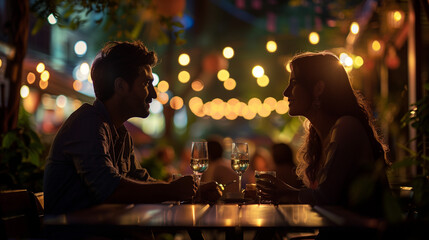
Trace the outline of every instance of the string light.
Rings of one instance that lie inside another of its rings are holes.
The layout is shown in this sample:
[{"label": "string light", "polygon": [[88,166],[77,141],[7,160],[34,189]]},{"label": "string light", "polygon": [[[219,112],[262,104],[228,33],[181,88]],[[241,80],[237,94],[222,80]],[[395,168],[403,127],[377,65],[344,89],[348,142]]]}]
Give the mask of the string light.
[{"label": "string light", "polygon": [[220,81],[226,81],[230,76],[230,74],[227,70],[223,69],[219,71],[218,70],[217,76]]},{"label": "string light", "polygon": [[24,85],[23,85],[20,90],[20,95],[22,99],[23,97],[23,99],[28,97],[30,92],[30,90],[28,86]]},{"label": "string light", "polygon": [[277,46],[276,42],[271,40],[272,41],[268,41],[266,44],[266,48],[268,52],[272,53],[276,51],[277,50]]},{"label": "string light", "polygon": [[232,47],[225,47],[223,50],[223,56],[227,59],[231,59],[234,55],[234,51]]},{"label": "string light", "polygon": [[198,92],[204,89],[204,83],[201,81],[197,79],[198,80],[193,81],[191,85],[192,89],[197,92]]},{"label": "string light", "polygon": [[49,23],[49,24],[53,25],[57,23],[57,20],[53,14],[51,13],[48,17],[47,19]]},{"label": "string light", "polygon": [[233,78],[229,78],[225,81],[224,82],[224,88],[227,90],[233,90],[236,86],[236,82]]},{"label": "string light", "polygon": [[36,70],[38,73],[42,73],[45,69],[45,65],[44,64],[40,62],[41,63],[38,63],[37,67],[36,65]]},{"label": "string light", "polygon": [[180,55],[178,59],[179,64],[183,66],[187,66],[190,62],[190,58],[188,54],[184,53]]},{"label": "string light", "polygon": [[163,80],[159,82],[157,87],[160,92],[167,92],[169,88],[169,83],[167,81]]},{"label": "string light", "polygon": [[190,80],[190,76],[189,72],[185,71],[181,71],[178,75],[178,80],[182,83],[186,83]]},{"label": "string light", "polygon": [[46,81],[45,82],[49,80],[50,76],[50,73],[46,70],[42,72],[40,77],[42,81]]},{"label": "string light", "polygon": [[257,65],[253,67],[252,71],[252,75],[256,78],[262,77],[264,74],[264,70],[262,66],[258,65]]},{"label": "string light", "polygon": [[350,31],[354,34],[357,34],[359,32],[359,28],[360,28],[358,23],[357,22],[353,22],[350,27]]},{"label": "string light", "polygon": [[309,35],[309,42],[314,45],[318,44],[320,39],[319,36],[320,35],[316,32],[311,32]]},{"label": "string light", "polygon": [[30,72],[27,74],[27,81],[29,84],[33,84],[35,81],[36,77],[34,73]]}]

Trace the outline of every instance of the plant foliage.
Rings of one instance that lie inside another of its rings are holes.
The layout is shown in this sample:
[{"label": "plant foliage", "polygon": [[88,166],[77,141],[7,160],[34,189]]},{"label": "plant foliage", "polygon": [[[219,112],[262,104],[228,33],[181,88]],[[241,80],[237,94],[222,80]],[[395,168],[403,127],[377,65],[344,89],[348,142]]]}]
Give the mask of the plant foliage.
[{"label": "plant foliage", "polygon": [[31,127],[29,114],[20,108],[18,127],[8,132],[1,136],[0,157],[0,190],[13,189],[19,189],[24,188],[34,192],[42,191],[43,183],[43,170],[44,162],[42,159],[42,155],[44,147],[38,135]]}]

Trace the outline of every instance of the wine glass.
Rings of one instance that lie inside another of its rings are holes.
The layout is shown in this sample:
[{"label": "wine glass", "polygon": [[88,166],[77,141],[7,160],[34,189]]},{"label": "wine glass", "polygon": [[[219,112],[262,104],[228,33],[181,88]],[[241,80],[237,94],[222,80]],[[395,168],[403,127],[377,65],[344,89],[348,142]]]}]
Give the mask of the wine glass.
[{"label": "wine glass", "polygon": [[241,186],[241,181],[243,172],[245,172],[249,165],[248,143],[242,143],[234,142],[233,144],[232,142],[231,162],[231,166],[234,171],[238,174],[239,184],[238,183],[239,189],[239,193],[243,192],[242,191]]},{"label": "wine glass", "polygon": [[200,185],[201,177],[203,173],[208,167],[209,163],[208,158],[208,151],[207,142],[192,142],[191,153],[191,158],[190,165],[194,173],[194,176],[198,186]]}]

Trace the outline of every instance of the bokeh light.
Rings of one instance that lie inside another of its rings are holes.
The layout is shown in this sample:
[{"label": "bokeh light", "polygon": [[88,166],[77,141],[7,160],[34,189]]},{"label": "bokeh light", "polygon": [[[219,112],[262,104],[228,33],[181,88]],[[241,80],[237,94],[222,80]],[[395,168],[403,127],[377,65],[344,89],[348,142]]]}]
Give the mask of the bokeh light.
[{"label": "bokeh light", "polygon": [[156,114],[161,113],[163,110],[163,105],[156,99],[154,99],[150,105],[150,112]]},{"label": "bokeh light", "polygon": [[50,76],[50,73],[46,70],[42,72],[40,77],[42,81],[46,81],[45,82],[49,80]]},{"label": "bokeh light", "polygon": [[167,93],[165,92],[161,92],[157,95],[157,99],[161,104],[165,104],[168,103],[169,97]]},{"label": "bokeh light", "polygon": [[178,59],[179,64],[183,66],[187,66],[190,62],[190,58],[188,54],[184,53],[180,54],[180,55]]},{"label": "bokeh light", "polygon": [[271,107],[267,104],[263,103],[261,106],[261,107],[258,111],[258,115],[262,117],[268,117],[271,113],[271,109],[270,109]]},{"label": "bokeh light", "polygon": [[39,81],[39,86],[42,90],[47,88],[48,86],[48,81]]},{"label": "bokeh light", "polygon": [[38,63],[37,67],[36,65],[36,70],[38,73],[42,73],[45,69],[45,65],[44,64],[40,62],[41,63]]},{"label": "bokeh light", "polygon": [[288,109],[289,111],[288,101],[286,100],[280,100],[279,102],[278,100],[275,111],[279,114],[283,114],[287,113]]},{"label": "bokeh light", "polygon": [[84,75],[88,75],[90,71],[90,67],[88,63],[86,62],[82,62],[84,63],[81,63],[79,68],[80,72]]},{"label": "bokeh light", "polygon": [[49,23],[49,24],[53,25],[57,23],[57,20],[53,14],[51,13],[48,17],[47,19]]},{"label": "bokeh light", "polygon": [[26,85],[22,85],[20,90],[20,94],[21,98],[27,98],[29,96],[30,90],[28,86]]},{"label": "bokeh light", "polygon": [[318,44],[320,39],[319,36],[320,35],[316,32],[312,32],[310,33],[308,38],[310,43],[314,45]]},{"label": "bokeh light", "polygon": [[204,89],[204,83],[200,80],[196,79],[198,80],[194,80],[191,85],[192,89],[197,92],[198,92]]},{"label": "bokeh light", "polygon": [[251,111],[255,113],[257,113],[260,109],[262,107],[262,103],[260,99],[256,98],[251,98],[248,102],[248,106],[250,110]]},{"label": "bokeh light", "polygon": [[227,70],[223,69],[219,71],[218,70],[217,77],[220,81],[225,81],[230,77],[230,73]]},{"label": "bokeh light", "polygon": [[271,40],[272,41],[268,41],[266,44],[266,48],[268,52],[272,53],[276,51],[277,49],[277,44],[276,42]]},{"label": "bokeh light", "polygon": [[73,89],[76,91],[78,91],[82,89],[82,82],[79,80],[74,80],[73,85]]},{"label": "bokeh light", "polygon": [[353,65],[353,59],[346,53],[341,53],[339,57],[341,64],[346,67],[349,67]]},{"label": "bokeh light", "polygon": [[80,40],[75,43],[74,48],[75,53],[79,56],[83,56],[87,51],[87,45],[85,41]]},{"label": "bokeh light", "polygon": [[270,107],[270,111],[272,111],[276,109],[277,101],[275,98],[271,97],[267,97],[264,101],[263,103],[268,105]]},{"label": "bokeh light", "polygon": [[163,80],[159,82],[157,87],[160,92],[167,92],[169,89],[169,83],[167,81]]},{"label": "bokeh light", "polygon": [[252,71],[252,75],[256,78],[262,77],[264,74],[264,70],[262,66],[258,65],[257,65],[253,67]]},{"label": "bokeh light", "polygon": [[36,78],[35,74],[31,72],[30,71],[27,75],[27,81],[29,84],[33,84],[35,82]]},{"label": "bokeh light", "polygon": [[225,47],[223,50],[223,56],[227,59],[231,59],[234,55],[234,51],[232,47]]},{"label": "bokeh light", "polygon": [[359,32],[359,28],[360,28],[358,23],[357,22],[353,22],[350,27],[350,31],[354,34],[357,34]]},{"label": "bokeh light", "polygon": [[197,116],[202,117],[205,115],[203,111],[203,108],[204,104],[201,98],[197,97],[194,97],[189,100],[189,107],[192,112]]},{"label": "bokeh light", "polygon": [[257,78],[257,84],[261,87],[266,87],[269,83],[269,79],[267,75],[263,75],[262,77]]},{"label": "bokeh light", "polygon": [[364,61],[362,57],[360,56],[356,56],[354,60],[354,67],[357,69],[361,67],[364,63]]},{"label": "bokeh light", "polygon": [[227,90],[233,90],[236,86],[236,82],[233,78],[229,78],[222,84],[224,84],[224,88]]},{"label": "bokeh light", "polygon": [[186,83],[190,80],[190,76],[189,72],[185,71],[181,71],[178,75],[178,80],[182,83]]},{"label": "bokeh light", "polygon": [[372,49],[376,52],[380,51],[381,49],[381,45],[379,41],[378,40],[374,40],[371,45]]},{"label": "bokeh light", "polygon": [[290,61],[288,61],[285,66],[286,70],[286,71],[290,73],[291,71]]},{"label": "bokeh light", "polygon": [[[158,74],[154,73],[152,73],[153,77],[152,85],[154,86],[158,86],[157,85],[159,82],[159,78]],[[88,79],[89,81],[89,78]]]},{"label": "bokeh light", "polygon": [[399,11],[395,11],[393,17],[394,15],[394,20],[398,22],[402,20],[402,13]]},{"label": "bokeh light", "polygon": [[174,110],[178,110],[182,108],[184,104],[183,100],[182,98],[178,96],[173,96],[175,97],[171,98],[170,103],[171,108],[176,109]]},{"label": "bokeh light", "polygon": [[56,101],[56,105],[60,108],[64,108],[66,106],[67,102],[67,97],[63,95],[59,95],[58,97],[57,95]]}]

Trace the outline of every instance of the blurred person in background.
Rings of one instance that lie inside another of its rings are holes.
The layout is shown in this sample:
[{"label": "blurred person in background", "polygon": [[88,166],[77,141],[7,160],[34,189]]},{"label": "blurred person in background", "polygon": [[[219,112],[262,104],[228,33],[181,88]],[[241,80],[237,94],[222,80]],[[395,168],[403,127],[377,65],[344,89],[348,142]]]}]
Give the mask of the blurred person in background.
[{"label": "blurred person in background", "polygon": [[276,176],[281,180],[287,183],[293,187],[300,188],[303,184],[299,178],[296,173],[296,165],[294,161],[293,151],[289,145],[285,143],[276,143],[272,145],[271,150],[273,158],[275,164]]},{"label": "blurred person in background", "polygon": [[243,177],[242,184],[242,188],[245,188],[247,183],[248,184],[256,183],[255,174],[255,170],[262,171],[271,171],[275,170],[275,165],[272,157],[271,152],[264,147],[256,147],[256,148],[251,157],[250,158],[249,165],[248,169],[244,172]]},{"label": "blurred person in background", "polygon": [[210,137],[207,141],[208,148],[209,166],[207,170],[203,174],[201,180],[203,182],[209,182],[214,181],[224,186],[224,192],[238,192],[238,176],[231,167],[231,162],[223,157],[224,152],[224,148],[222,143],[222,139],[217,137]]}]

